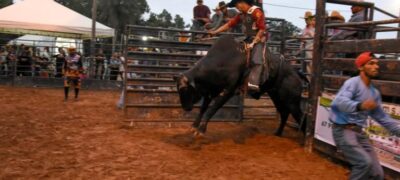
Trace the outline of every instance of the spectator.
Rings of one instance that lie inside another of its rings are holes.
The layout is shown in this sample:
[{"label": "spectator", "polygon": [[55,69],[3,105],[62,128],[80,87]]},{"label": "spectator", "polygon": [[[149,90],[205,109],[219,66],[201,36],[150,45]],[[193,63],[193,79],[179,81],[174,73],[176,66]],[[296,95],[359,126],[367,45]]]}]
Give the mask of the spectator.
[{"label": "spectator", "polygon": [[36,76],[47,77],[47,74],[44,73],[42,74],[41,70],[45,68],[45,64],[47,64],[41,59],[40,54],[40,49],[38,48],[34,48],[36,49],[31,51],[35,53],[32,53],[32,70],[33,76]]},{"label": "spectator", "polygon": [[104,74],[105,67],[104,69],[104,63],[106,60],[105,56],[102,49],[99,49],[97,54],[95,56],[95,75],[94,73],[95,79],[103,79],[102,75]]},{"label": "spectator", "polygon": [[205,24],[209,23],[211,22],[210,18],[211,12],[208,6],[207,6],[203,4],[203,0],[197,0],[197,6],[194,7],[193,12],[194,17],[193,26],[194,26],[196,30],[200,30],[204,29]]},{"label": "spectator", "polygon": [[[234,18],[239,12],[236,10],[231,8],[229,9],[224,1],[221,1],[219,4],[219,6],[223,14],[223,24],[225,24]],[[241,24],[239,24],[237,25],[230,30],[232,31],[230,32],[239,33],[243,30],[240,29],[242,28]]]},{"label": "spectator", "polygon": [[32,53],[29,47],[25,46],[22,44],[20,47],[18,56],[17,71],[17,75],[22,76],[31,76],[32,74]]},{"label": "spectator", "polygon": [[223,21],[224,19],[223,14],[221,10],[221,8],[222,7],[218,6],[214,9],[212,10],[216,13],[212,16],[211,21],[211,22],[206,24],[205,27],[208,30],[215,30],[222,26],[223,25]]},{"label": "spectator", "polygon": [[56,60],[56,73],[55,77],[57,78],[61,78],[62,76],[62,70],[63,64],[65,60],[66,56],[65,50],[62,48],[58,48],[58,54],[55,56]]},{"label": "spectator", "polygon": [[54,77],[55,73],[55,63],[53,59],[51,58],[50,53],[50,49],[49,47],[45,47],[41,55],[42,60],[46,61],[47,63],[47,64],[46,68],[50,77]]},{"label": "spectator", "polygon": [[[302,48],[305,52],[305,57],[307,61],[306,70],[307,73],[310,74],[312,73],[312,64],[310,60],[313,58],[313,39],[315,35],[315,16],[309,11],[307,11],[304,17],[306,25],[302,32],[301,37],[306,39],[303,39],[302,42]],[[311,80],[310,77],[309,80]]]},{"label": "spectator", "polygon": [[119,69],[121,64],[122,64],[121,61],[119,54],[116,51],[112,56],[110,60],[109,64],[108,68],[109,66],[110,76],[110,80],[117,80],[118,76],[120,73]]},{"label": "spectator", "polygon": [[[328,18],[328,23],[343,23],[345,22],[345,18],[340,14],[340,12],[333,10],[335,11],[332,11],[330,16]],[[329,29],[328,32],[328,36],[330,37],[334,36],[340,32],[340,30],[338,29]]]},{"label": "spectator", "polygon": [[8,63],[7,59],[8,53],[4,47],[1,47],[0,50],[0,75],[8,75]]},{"label": "spectator", "polygon": [[121,63],[119,69],[120,76],[121,80],[124,80],[125,76],[125,57],[123,57],[121,53],[118,53],[119,58],[121,61]]},{"label": "spectator", "polygon": [[8,69],[11,71],[13,71],[16,64],[17,58],[15,49],[17,48],[13,46],[9,46],[11,47],[7,47],[7,55],[6,60],[8,64]]}]

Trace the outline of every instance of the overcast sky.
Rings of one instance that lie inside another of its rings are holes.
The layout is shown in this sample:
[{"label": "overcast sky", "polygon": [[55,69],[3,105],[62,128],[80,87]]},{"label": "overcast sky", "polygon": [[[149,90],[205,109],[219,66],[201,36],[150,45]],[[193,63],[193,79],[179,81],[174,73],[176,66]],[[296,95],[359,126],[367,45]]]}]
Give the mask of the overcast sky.
[{"label": "overcast sky", "polygon": [[[298,17],[304,16],[304,12],[308,9],[314,11],[316,4],[316,0],[264,0],[264,9],[266,12],[266,16],[271,17],[283,18],[301,28],[304,26],[304,21]],[[178,14],[184,17],[186,23],[191,23],[192,15],[192,10],[196,3],[196,0],[147,0],[148,3],[152,12],[160,13],[164,8],[174,15]],[[369,0],[369,2],[374,2],[376,6],[396,15],[399,15],[400,7],[400,0]],[[348,6],[330,5],[326,8],[329,10],[339,10],[346,19],[347,21],[351,15],[350,7]],[[209,9],[215,8],[220,0],[204,0],[205,4],[211,8]],[[375,19],[379,20],[382,19],[389,19],[389,17],[381,14],[382,13],[376,13]],[[274,6],[277,5],[297,7],[301,9],[284,7]],[[390,36],[395,36],[393,32]],[[227,2],[230,0],[224,0]]]}]

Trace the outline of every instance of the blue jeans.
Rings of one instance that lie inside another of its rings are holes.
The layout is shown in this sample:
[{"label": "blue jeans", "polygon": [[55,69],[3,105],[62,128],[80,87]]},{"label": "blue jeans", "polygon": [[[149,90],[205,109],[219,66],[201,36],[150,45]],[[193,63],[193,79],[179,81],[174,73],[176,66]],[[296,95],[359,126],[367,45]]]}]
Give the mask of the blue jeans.
[{"label": "blue jeans", "polygon": [[374,148],[371,144],[367,135],[363,132],[356,132],[352,130],[341,127],[333,126],[333,137],[338,149],[342,151],[346,159],[351,165],[351,173],[349,179],[352,180],[367,180],[371,179],[376,180],[384,180],[384,175],[383,170],[380,164],[377,156],[374,150]]}]

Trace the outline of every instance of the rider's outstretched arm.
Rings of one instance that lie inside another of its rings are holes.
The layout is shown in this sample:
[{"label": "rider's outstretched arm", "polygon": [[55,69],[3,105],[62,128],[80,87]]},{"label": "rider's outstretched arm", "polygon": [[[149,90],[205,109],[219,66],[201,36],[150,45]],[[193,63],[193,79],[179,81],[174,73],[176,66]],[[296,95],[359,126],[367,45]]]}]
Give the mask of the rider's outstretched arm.
[{"label": "rider's outstretched arm", "polygon": [[222,32],[224,32],[230,29],[229,23],[227,23],[225,24],[219,28],[214,31],[209,32],[214,35],[218,34]]}]

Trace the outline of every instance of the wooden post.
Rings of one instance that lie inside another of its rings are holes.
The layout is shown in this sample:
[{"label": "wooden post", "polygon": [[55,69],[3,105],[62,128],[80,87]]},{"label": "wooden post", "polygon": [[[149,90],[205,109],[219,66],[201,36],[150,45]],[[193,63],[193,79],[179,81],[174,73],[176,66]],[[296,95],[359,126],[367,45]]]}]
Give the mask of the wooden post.
[{"label": "wooden post", "polygon": [[[376,26],[371,26],[369,27],[368,38],[375,39],[376,37],[376,32],[374,30]],[[369,12],[368,21],[373,21],[374,17],[375,5],[374,5],[369,8]]]},{"label": "wooden post", "polygon": [[[128,90],[127,86],[128,86],[128,50],[128,39],[126,41],[122,41],[121,39],[121,43],[123,46],[124,52],[123,52],[125,60],[124,65],[124,74],[125,76],[123,80],[123,92],[124,96],[123,99],[123,103],[124,115],[127,115],[127,109],[126,107],[128,95],[127,90]],[[131,27],[127,26],[126,25],[124,34],[128,36],[128,38],[131,32]],[[120,36],[123,37],[123,35]]]},{"label": "wooden post", "polygon": [[[397,31],[397,38],[400,39],[400,31]],[[396,58],[399,59],[400,55],[398,52]],[[400,9],[399,12],[399,17],[397,18],[400,18]],[[400,22],[398,25],[399,29],[400,27]]]},{"label": "wooden post", "polygon": [[281,39],[282,37],[281,42],[281,48],[280,50],[282,55],[286,54],[285,53],[286,45],[286,36],[285,32],[286,22],[287,21],[283,20],[281,22]]},{"label": "wooden post", "polygon": [[91,42],[91,57],[94,58],[95,51],[96,35],[96,30],[97,8],[97,0],[93,0],[92,3],[93,3],[92,6],[92,25]]},{"label": "wooden post", "polygon": [[324,31],[324,27],[326,20],[326,0],[316,0],[317,7],[316,16],[316,23],[315,34],[318,35],[314,37],[314,41],[312,67],[312,76],[310,94],[309,107],[310,112],[308,115],[307,127],[306,136],[306,141],[305,146],[308,151],[312,152],[313,147],[314,131],[315,124],[318,104],[318,99],[321,93],[322,71],[321,61],[322,61],[324,56],[323,47],[324,38],[325,34]]}]

